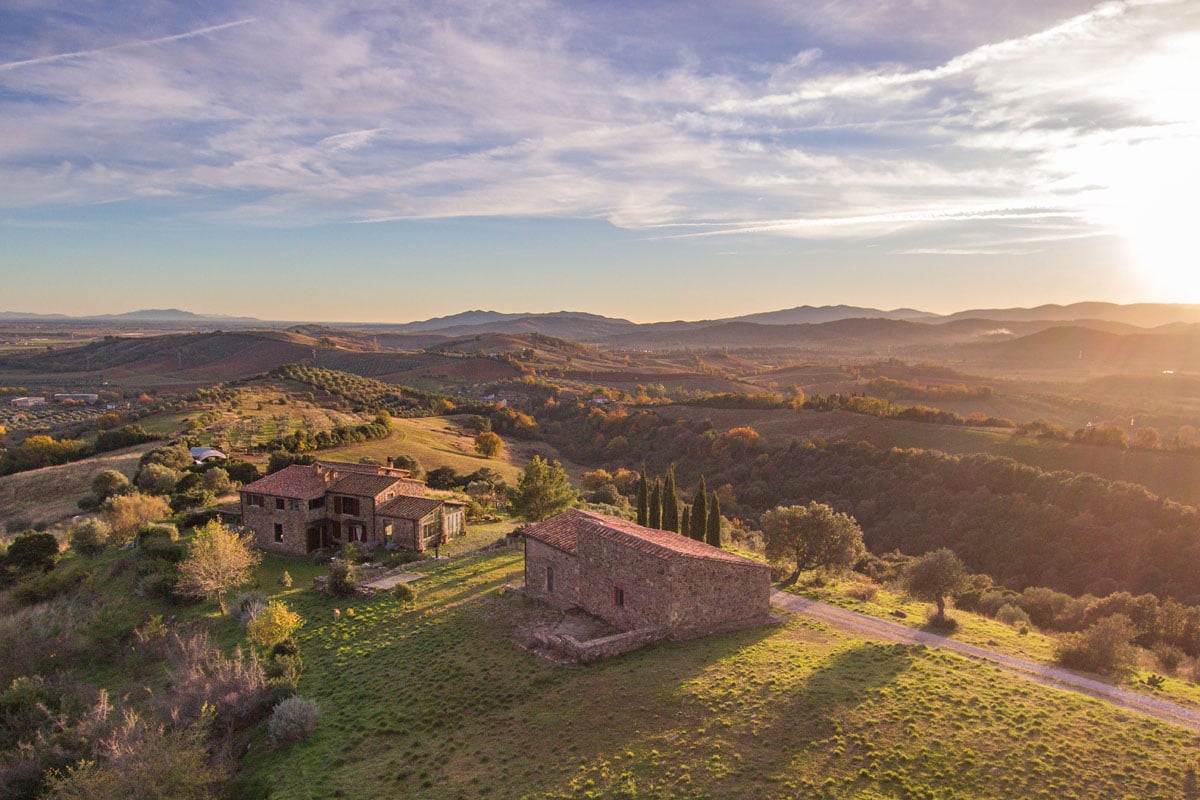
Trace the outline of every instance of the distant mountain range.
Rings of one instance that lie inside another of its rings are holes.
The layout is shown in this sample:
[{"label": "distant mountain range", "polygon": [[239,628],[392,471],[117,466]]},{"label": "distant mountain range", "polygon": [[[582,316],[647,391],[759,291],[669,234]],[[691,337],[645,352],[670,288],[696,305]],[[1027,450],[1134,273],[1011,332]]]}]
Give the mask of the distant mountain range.
[{"label": "distant mountain range", "polygon": [[[361,331],[375,334],[408,337],[411,345],[493,334],[537,334],[609,347],[669,349],[707,347],[859,347],[869,342],[884,347],[988,341],[1030,334],[1066,323],[1089,330],[1120,334],[1200,323],[1200,305],[1084,302],[1068,305],[1045,305],[1032,308],[976,309],[941,315],[910,308],[888,310],[842,305],[797,307],[712,320],[641,323],[584,312],[516,313],[476,310],[409,323],[322,323],[319,327],[332,331]],[[102,324],[188,330],[284,328],[307,334],[315,325],[217,314],[199,314],[174,308],[143,310],[85,317],[0,311],[0,321],[32,321],[68,324]]]}]

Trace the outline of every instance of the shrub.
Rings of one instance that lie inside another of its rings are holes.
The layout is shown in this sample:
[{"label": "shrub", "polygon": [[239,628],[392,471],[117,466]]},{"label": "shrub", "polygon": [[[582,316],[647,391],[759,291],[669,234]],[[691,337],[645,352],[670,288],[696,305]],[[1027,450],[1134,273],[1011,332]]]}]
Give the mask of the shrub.
[{"label": "shrub", "polygon": [[370,560],[370,556],[355,542],[349,542],[342,548],[341,555],[342,559],[354,564],[359,564],[364,563]]},{"label": "shrub", "polygon": [[111,535],[111,527],[101,519],[88,519],[72,528],[70,534],[70,547],[84,556],[95,556],[104,550]]},{"label": "shrub", "polygon": [[1030,622],[1029,614],[1025,612],[1022,608],[1009,604],[1005,604],[996,612],[996,619],[1001,623],[1012,626],[1023,625],[1028,625]]},{"label": "shrub", "polygon": [[278,580],[279,585],[284,588],[291,588],[293,585],[293,580],[290,572],[285,570],[281,574]]},{"label": "shrub", "polygon": [[277,704],[268,723],[268,738],[273,746],[280,747],[305,740],[315,731],[320,719],[320,711],[315,701],[299,696],[292,696],[281,701]]},{"label": "shrub", "polygon": [[269,648],[288,639],[304,623],[301,615],[289,609],[283,602],[272,600],[250,619],[247,625],[247,635],[251,641],[265,648]]},{"label": "shrub", "polygon": [[11,593],[12,597],[22,603],[29,604],[44,602],[64,593],[89,579],[90,575],[81,565],[71,561],[71,567],[40,573],[35,573],[12,588]]},{"label": "shrub", "polygon": [[1101,673],[1120,673],[1130,670],[1136,661],[1136,651],[1130,642],[1137,631],[1127,616],[1116,614],[1098,621],[1080,633],[1064,636],[1058,645],[1057,661],[1067,667]]},{"label": "shrub", "polygon": [[164,498],[145,494],[132,494],[111,498],[104,506],[104,516],[112,529],[114,543],[123,543],[129,540],[143,524],[166,518],[169,513],[169,506]]},{"label": "shrub", "polygon": [[170,689],[158,695],[158,705],[176,724],[191,725],[211,713],[215,721],[214,730],[242,729],[260,719],[270,695],[265,673],[258,659],[252,653],[248,656],[238,649],[229,657],[214,648],[206,634],[200,633],[185,637],[173,636],[170,658]]},{"label": "shrub", "polygon": [[5,558],[6,562],[19,570],[41,569],[47,571],[53,568],[59,554],[59,545],[53,534],[32,531],[16,537],[9,545]]},{"label": "shrub", "polygon": [[95,496],[101,500],[106,499],[111,496],[127,492],[130,487],[130,482],[124,474],[116,470],[110,469],[103,471],[96,475],[91,484],[91,489]]},{"label": "shrub", "polygon": [[144,545],[148,542],[157,540],[158,541],[173,542],[178,540],[179,536],[177,527],[170,523],[150,523],[139,526],[137,537],[140,545]]},{"label": "shrub", "polygon": [[415,604],[416,596],[416,592],[408,583],[398,583],[392,590],[393,596],[400,605],[406,607],[410,607]]},{"label": "shrub", "polygon": [[265,670],[268,681],[277,697],[283,697],[295,693],[304,670],[303,662],[299,655],[291,654],[280,654],[272,657]]},{"label": "shrub", "polygon": [[348,596],[355,593],[358,583],[357,569],[353,563],[344,559],[335,559],[330,562],[327,587],[330,594],[334,596]]},{"label": "shrub", "polygon": [[1175,674],[1179,667],[1186,659],[1186,654],[1178,648],[1170,645],[1162,644],[1154,648],[1154,656],[1160,668],[1165,672],[1169,674]]},{"label": "shrub", "polygon": [[174,469],[157,463],[148,463],[137,474],[136,483],[139,489],[148,494],[167,495],[174,491],[177,483],[180,479],[180,473]]}]

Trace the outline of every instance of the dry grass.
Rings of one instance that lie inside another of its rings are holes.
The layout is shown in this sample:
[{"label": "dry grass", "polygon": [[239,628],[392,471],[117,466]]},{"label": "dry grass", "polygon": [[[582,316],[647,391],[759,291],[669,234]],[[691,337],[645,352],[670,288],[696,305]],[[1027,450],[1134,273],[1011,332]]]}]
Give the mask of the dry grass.
[{"label": "dry grass", "polygon": [[51,524],[61,521],[78,513],[77,500],[89,492],[91,481],[103,470],[115,469],[132,478],[141,455],[154,444],[145,444],[104,454],[78,462],[0,477],[0,524],[18,519],[36,523],[44,522]]}]

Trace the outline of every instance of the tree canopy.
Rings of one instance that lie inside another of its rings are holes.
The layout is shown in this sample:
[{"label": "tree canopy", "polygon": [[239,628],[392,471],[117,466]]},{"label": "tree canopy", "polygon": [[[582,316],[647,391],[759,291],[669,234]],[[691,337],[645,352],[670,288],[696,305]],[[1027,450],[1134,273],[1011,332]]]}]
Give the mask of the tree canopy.
[{"label": "tree canopy", "polygon": [[811,502],[806,506],[796,505],[776,508],[763,514],[762,521],[768,559],[788,563],[795,570],[786,582],[794,582],[800,572],[814,568],[846,569],[867,555],[861,529],[852,517],[835,511],[826,504]]},{"label": "tree canopy", "polygon": [[905,574],[905,583],[910,593],[915,597],[937,604],[937,619],[941,620],[945,618],[945,602],[947,597],[956,593],[966,586],[968,574],[965,566],[955,553],[947,548],[941,548],[927,553],[908,567]]},{"label": "tree canopy", "polygon": [[568,508],[576,502],[577,494],[559,461],[548,462],[540,456],[535,456],[525,467],[515,492],[510,496],[510,507],[515,514],[529,521],[541,521]]},{"label": "tree canopy", "polygon": [[217,601],[223,615],[226,611],[224,600],[226,592],[230,589],[250,582],[255,568],[261,560],[261,554],[253,548],[249,536],[241,537],[230,528],[214,520],[197,530],[190,544],[186,558],[180,563],[177,590],[183,595],[213,599]]}]

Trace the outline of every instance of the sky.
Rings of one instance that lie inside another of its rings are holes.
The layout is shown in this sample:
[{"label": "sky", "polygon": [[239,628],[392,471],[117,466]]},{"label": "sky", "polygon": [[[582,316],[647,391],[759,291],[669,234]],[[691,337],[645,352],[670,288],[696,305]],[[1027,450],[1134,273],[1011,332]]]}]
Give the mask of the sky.
[{"label": "sky", "polygon": [[0,7],[0,310],[86,314],[164,307],[274,319],[400,322],[481,308],[509,311],[581,310],[642,321],[715,318],[808,304],[953,310],[1087,300],[1200,302],[1196,215],[1200,168],[1200,1],[1176,0],[1095,3],[1072,0],[747,0],[743,2],[385,2],[381,0],[145,2],[6,0]]}]

